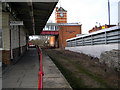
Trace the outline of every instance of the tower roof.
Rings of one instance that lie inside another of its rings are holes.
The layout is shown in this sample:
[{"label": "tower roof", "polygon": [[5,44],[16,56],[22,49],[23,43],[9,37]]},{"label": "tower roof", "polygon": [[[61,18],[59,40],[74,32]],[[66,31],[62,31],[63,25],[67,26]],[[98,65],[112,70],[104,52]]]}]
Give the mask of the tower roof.
[{"label": "tower roof", "polygon": [[57,11],[61,11],[68,12],[66,10],[61,7],[56,11],[59,12]]}]

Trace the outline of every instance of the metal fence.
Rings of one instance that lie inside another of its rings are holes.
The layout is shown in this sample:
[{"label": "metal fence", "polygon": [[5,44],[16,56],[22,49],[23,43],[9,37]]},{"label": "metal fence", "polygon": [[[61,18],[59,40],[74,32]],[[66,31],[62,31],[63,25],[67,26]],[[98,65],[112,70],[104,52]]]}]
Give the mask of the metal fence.
[{"label": "metal fence", "polygon": [[87,35],[84,35],[77,37],[66,40],[67,42],[67,47],[83,46],[92,45],[108,44],[115,43],[120,43],[120,26],[115,26],[115,27],[103,30],[97,31],[99,32],[94,32]]}]

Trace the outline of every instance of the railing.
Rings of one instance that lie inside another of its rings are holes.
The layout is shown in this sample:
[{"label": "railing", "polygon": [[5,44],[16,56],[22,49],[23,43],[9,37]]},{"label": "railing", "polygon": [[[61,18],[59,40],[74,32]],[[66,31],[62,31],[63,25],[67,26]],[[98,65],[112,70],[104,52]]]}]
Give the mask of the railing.
[{"label": "railing", "polygon": [[39,61],[40,68],[39,71],[40,69],[39,74],[39,79],[38,90],[42,90],[43,88],[43,76],[42,63],[42,53],[41,49],[37,44],[36,48],[38,49],[39,59],[40,63]]},{"label": "railing", "polygon": [[67,47],[83,46],[92,45],[108,44],[116,43],[120,43],[120,26],[115,26],[115,27],[104,30],[101,30],[97,32],[91,33],[87,35],[84,35],[77,37],[66,40],[67,42]]}]

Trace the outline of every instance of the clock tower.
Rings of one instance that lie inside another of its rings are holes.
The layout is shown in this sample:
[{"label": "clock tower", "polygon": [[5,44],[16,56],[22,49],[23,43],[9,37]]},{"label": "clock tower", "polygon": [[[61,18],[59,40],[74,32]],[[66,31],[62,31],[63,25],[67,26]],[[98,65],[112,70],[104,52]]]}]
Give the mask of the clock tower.
[{"label": "clock tower", "polygon": [[65,10],[61,7],[60,8],[56,7],[55,18],[55,22],[58,23],[67,23],[67,11]]}]

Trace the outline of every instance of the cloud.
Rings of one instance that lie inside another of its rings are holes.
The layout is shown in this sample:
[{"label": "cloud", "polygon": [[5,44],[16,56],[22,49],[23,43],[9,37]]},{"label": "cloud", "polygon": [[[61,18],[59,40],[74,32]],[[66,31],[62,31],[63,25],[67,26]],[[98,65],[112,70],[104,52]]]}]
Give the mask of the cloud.
[{"label": "cloud", "polygon": [[[108,24],[108,0],[59,0],[60,3],[59,2],[57,6],[61,7],[60,6],[60,4],[61,2],[61,6],[68,11],[67,13],[68,21],[69,23],[74,22],[81,22],[82,24],[82,31],[83,33],[87,33],[88,31],[89,30],[96,25],[96,21],[97,22],[101,23],[101,25]],[[111,10],[111,23],[113,24],[117,24],[117,20],[118,20],[117,16],[118,12],[117,14],[118,10],[118,1],[120,1],[120,0],[110,0]],[[50,19],[54,20],[55,18],[54,19],[55,15],[55,14],[56,13],[52,14],[52,18]]]}]

